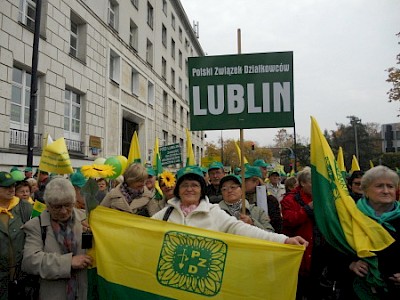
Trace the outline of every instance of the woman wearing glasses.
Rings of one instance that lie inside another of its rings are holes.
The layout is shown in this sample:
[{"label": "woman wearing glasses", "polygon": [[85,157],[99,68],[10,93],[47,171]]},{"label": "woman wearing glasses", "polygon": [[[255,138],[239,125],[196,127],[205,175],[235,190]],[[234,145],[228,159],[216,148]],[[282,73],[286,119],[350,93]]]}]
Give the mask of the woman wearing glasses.
[{"label": "woman wearing glasses", "polygon": [[85,254],[86,250],[82,249],[82,235],[83,227],[81,223],[86,217],[83,211],[75,208],[76,196],[75,189],[69,180],[64,178],[54,178],[47,185],[44,194],[44,199],[48,210],[44,211],[40,216],[33,219],[26,223],[23,228],[26,234],[22,267],[27,273],[40,276],[40,299],[86,299],[87,291],[87,281],[86,270],[92,263],[92,259],[89,255]]},{"label": "woman wearing glasses", "polygon": [[227,175],[221,179],[220,183],[223,200],[219,204],[222,210],[242,221],[246,223],[260,228],[265,230],[274,232],[274,229],[270,223],[270,219],[268,215],[264,211],[264,210],[254,204],[250,204],[246,199],[245,202],[245,214],[242,213],[242,190],[241,186],[242,182],[240,177],[236,175]]},{"label": "woman wearing glasses", "polygon": [[177,174],[177,183],[174,192],[175,197],[168,201],[169,205],[154,215],[152,218],[185,225],[223,232],[242,235],[267,240],[275,242],[288,244],[303,245],[307,246],[308,242],[299,236],[290,238],[284,235],[266,231],[236,219],[235,217],[230,216],[220,208],[218,204],[210,204],[206,192],[206,184],[200,167],[190,166],[179,170]]}]

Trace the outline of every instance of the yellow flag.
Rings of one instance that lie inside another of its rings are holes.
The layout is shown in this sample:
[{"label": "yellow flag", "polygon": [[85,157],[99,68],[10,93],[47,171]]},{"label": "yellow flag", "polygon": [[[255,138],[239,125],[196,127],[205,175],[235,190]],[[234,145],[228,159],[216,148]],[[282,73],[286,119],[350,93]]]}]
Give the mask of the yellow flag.
[{"label": "yellow flag", "polygon": [[187,139],[186,141],[187,155],[186,166],[191,166],[195,165],[195,159],[192,146],[190,131],[186,128],[186,135]]},{"label": "yellow flag", "polygon": [[128,166],[133,163],[141,163],[141,156],[139,142],[138,138],[137,131],[135,131],[132,137],[131,141],[130,148],[128,156],[127,166]]},{"label": "yellow flag", "polygon": [[[235,140],[234,144],[235,142],[235,146],[239,159],[239,163],[241,166],[241,150],[239,146]],[[244,165],[248,164],[248,161],[246,157],[244,155]]]},{"label": "yellow flag", "polygon": [[344,156],[342,147],[339,147],[339,148],[337,156],[337,161],[339,169],[342,172],[347,172],[345,166],[344,160]]},{"label": "yellow flag", "polygon": [[374,166],[373,162],[371,160],[369,161],[370,167],[371,168],[375,167]]},{"label": "yellow flag", "polygon": [[163,169],[160,155],[159,150],[159,142],[158,138],[156,138],[154,147],[153,152],[152,166],[157,176],[163,172]]},{"label": "yellow flag", "polygon": [[68,151],[64,137],[60,138],[53,142],[51,137],[47,134],[45,141],[39,165],[39,169],[45,171],[58,174],[69,174],[73,173],[73,170]]},{"label": "yellow flag", "polygon": [[360,167],[356,156],[354,154],[352,158],[352,163],[350,173],[353,173],[355,171],[360,171]]},{"label": "yellow flag", "polygon": [[[89,254],[95,259],[96,269],[89,270],[89,284],[96,282],[103,299],[176,299],[211,300],[228,299],[232,300],[249,299],[295,299],[297,280],[297,275],[304,249],[303,247],[276,243],[263,240],[161,221],[98,206],[91,214],[90,226],[94,235],[94,247]],[[283,289],[282,282],[286,283]],[[95,299],[88,296],[89,300]]]}]

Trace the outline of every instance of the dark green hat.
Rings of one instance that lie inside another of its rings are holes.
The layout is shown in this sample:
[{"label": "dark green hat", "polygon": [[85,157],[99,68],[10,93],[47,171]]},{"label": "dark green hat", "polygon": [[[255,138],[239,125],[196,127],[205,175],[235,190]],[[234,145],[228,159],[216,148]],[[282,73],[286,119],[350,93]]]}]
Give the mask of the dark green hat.
[{"label": "dark green hat", "polygon": [[156,176],[155,170],[151,167],[147,167],[146,169],[149,176]]},{"label": "dark green hat", "polygon": [[209,171],[213,169],[223,169],[223,164],[221,162],[215,161],[213,162],[209,165],[208,170]]},{"label": "dark green hat", "polygon": [[254,161],[253,166],[262,167],[267,167],[270,165],[268,164],[262,159],[258,159]]},{"label": "dark green hat", "polygon": [[186,166],[188,167],[181,168],[177,173],[177,178],[178,180],[183,176],[187,174],[194,174],[198,175],[203,178],[203,173],[200,167],[196,166]]},{"label": "dark green hat", "polygon": [[26,167],[24,170],[24,172],[32,172],[32,167]]},{"label": "dark green hat", "polygon": [[11,168],[9,173],[13,172],[14,171],[19,170],[17,166],[14,166]]},{"label": "dark green hat", "polygon": [[14,179],[10,173],[6,172],[0,172],[0,187],[8,187],[16,183],[15,179]]},{"label": "dark green hat", "polygon": [[207,173],[208,172],[208,168],[204,167],[201,167],[201,169],[203,173]]},{"label": "dark green hat", "polygon": [[245,173],[245,179],[247,179],[253,177],[262,177],[262,174],[260,168],[255,166],[246,166]]},{"label": "dark green hat", "polygon": [[224,176],[220,181],[220,187],[222,187],[223,183],[225,183],[227,181],[231,180],[240,185],[242,184],[242,180],[241,180],[240,176],[234,175],[235,174],[231,174]]},{"label": "dark green hat", "polygon": [[77,172],[70,175],[70,180],[73,186],[77,186],[77,187],[81,188],[86,185],[87,180],[82,173],[78,172]]}]

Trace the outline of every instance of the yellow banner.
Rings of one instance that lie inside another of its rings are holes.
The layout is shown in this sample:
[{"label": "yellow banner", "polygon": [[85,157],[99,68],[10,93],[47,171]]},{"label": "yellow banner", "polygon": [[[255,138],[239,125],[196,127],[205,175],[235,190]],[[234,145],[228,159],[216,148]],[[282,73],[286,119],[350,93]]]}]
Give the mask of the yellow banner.
[{"label": "yellow banner", "polygon": [[96,259],[98,275],[103,278],[100,282],[111,289],[114,297],[118,298],[118,291],[134,290],[143,292],[151,298],[157,295],[177,299],[257,299],[295,299],[298,272],[304,248],[297,246],[280,244],[252,238],[212,231],[155,220],[99,206],[91,212],[90,223],[94,236],[95,247],[91,254]]}]

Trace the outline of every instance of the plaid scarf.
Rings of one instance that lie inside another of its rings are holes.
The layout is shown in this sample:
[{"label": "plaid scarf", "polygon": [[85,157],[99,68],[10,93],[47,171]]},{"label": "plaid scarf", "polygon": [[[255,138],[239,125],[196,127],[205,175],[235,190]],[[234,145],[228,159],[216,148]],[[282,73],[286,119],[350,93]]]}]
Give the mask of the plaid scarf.
[{"label": "plaid scarf", "polygon": [[126,182],[125,182],[120,185],[120,188],[121,192],[130,206],[131,203],[134,199],[140,197],[143,193],[143,189],[142,191],[138,191],[134,189],[130,188]]},{"label": "plaid scarf", "polygon": [[[61,250],[63,254],[72,253],[73,256],[77,254],[77,242],[74,233],[73,228],[75,219],[74,215],[66,222],[58,222],[51,219],[51,226],[55,235],[57,241],[60,246]],[[67,298],[69,300],[76,299],[77,289],[77,274],[73,269],[71,272],[71,277],[68,279],[66,288]]]}]

